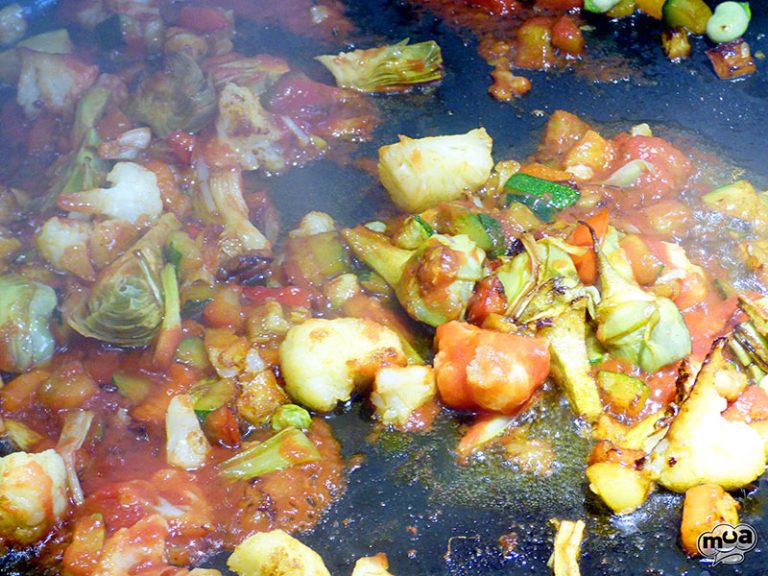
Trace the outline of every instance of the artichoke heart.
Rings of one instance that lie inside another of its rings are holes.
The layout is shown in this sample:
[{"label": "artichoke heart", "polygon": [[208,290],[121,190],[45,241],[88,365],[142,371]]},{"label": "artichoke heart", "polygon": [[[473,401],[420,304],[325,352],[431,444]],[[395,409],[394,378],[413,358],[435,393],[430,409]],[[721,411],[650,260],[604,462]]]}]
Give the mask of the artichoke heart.
[{"label": "artichoke heart", "polygon": [[482,264],[485,257],[484,251],[465,235],[449,236],[435,234],[407,261],[400,281],[395,288],[398,299],[411,317],[435,327],[449,321],[463,317],[468,301],[472,294],[475,284],[482,276]]},{"label": "artichoke heart", "polygon": [[150,126],[155,135],[162,138],[176,130],[196,132],[206,125],[216,112],[216,93],[211,81],[189,55],[178,52],[168,59],[168,72],[160,71],[144,79],[139,86],[127,107],[130,116],[136,121]]},{"label": "artichoke heart", "polygon": [[691,338],[684,320],[676,305],[669,298],[655,296],[642,290],[632,277],[631,270],[618,243],[618,233],[612,228],[605,238],[603,247],[597,249],[601,284],[601,300],[597,307],[597,339],[614,355],[637,364],[647,372],[652,373],[690,354],[691,350]]},{"label": "artichoke heart", "polygon": [[164,304],[160,280],[160,273],[163,265],[162,248],[168,235],[181,226],[173,214],[165,214],[135,245],[101,273],[89,294],[76,294],[67,301],[64,312],[67,323],[75,330],[84,336],[122,346],[138,347],[150,344],[160,327],[164,316]]},{"label": "artichoke heart", "polygon": [[53,354],[55,345],[54,340],[49,328],[52,313],[57,303],[56,293],[49,286],[28,280],[17,274],[7,274],[0,277],[0,370],[10,372],[22,372],[30,368],[47,362]]}]

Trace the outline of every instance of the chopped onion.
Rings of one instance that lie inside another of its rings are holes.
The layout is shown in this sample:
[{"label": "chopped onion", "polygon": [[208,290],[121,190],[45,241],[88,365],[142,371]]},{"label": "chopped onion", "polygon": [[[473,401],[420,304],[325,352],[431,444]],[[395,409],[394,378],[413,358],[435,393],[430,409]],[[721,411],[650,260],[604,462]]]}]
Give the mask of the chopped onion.
[{"label": "chopped onion", "polygon": [[622,188],[632,186],[645,171],[649,172],[653,174],[655,171],[653,165],[642,159],[637,159],[629,162],[614,172],[608,179],[605,180],[600,184],[614,186]]}]

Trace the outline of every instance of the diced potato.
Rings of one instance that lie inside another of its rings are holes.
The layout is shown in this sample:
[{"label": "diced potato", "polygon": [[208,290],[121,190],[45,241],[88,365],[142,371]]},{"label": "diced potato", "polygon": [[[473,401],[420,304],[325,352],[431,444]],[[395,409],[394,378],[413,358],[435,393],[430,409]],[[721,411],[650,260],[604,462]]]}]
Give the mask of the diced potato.
[{"label": "diced potato", "polygon": [[376,374],[371,397],[371,401],[375,408],[377,418],[386,424],[405,425],[408,421],[412,412],[434,397],[436,390],[432,367],[414,365],[403,367],[387,367],[379,370]]},{"label": "diced potato", "polygon": [[600,177],[608,175],[614,162],[616,156],[616,152],[612,142],[605,139],[596,132],[592,130],[588,130],[573,147],[568,152],[564,161],[565,168],[572,168],[578,166],[584,166],[591,168],[592,172],[595,177]]},{"label": "diced potato", "polygon": [[351,576],[393,576],[388,570],[389,566],[387,557],[385,553],[380,553],[371,557],[364,557],[357,560]]},{"label": "diced potato", "polygon": [[599,496],[618,515],[631,513],[644,503],[650,493],[652,485],[650,480],[643,472],[631,469],[614,462],[600,462],[587,467],[586,474],[590,482],[590,490]]},{"label": "diced potato", "polygon": [[192,470],[202,467],[212,449],[202,430],[194,409],[194,400],[190,394],[181,394],[172,398],[168,406],[166,417],[166,432],[167,436],[166,455],[169,464],[182,469]]},{"label": "diced potato", "polygon": [[381,181],[396,205],[406,211],[414,213],[421,212],[441,202],[456,200],[466,191],[474,192],[483,185],[493,170],[492,141],[484,128],[478,128],[464,134],[411,139],[400,135],[400,142],[379,148],[378,170]]},{"label": "diced potato", "polygon": [[62,459],[53,449],[39,453],[31,454],[24,452],[16,452],[0,458],[0,536],[22,544],[29,544],[41,538],[63,516],[68,504],[66,484],[66,469]]},{"label": "diced potato", "polygon": [[685,496],[681,529],[681,538],[684,550],[690,555],[698,555],[697,542],[699,537],[702,533],[710,531],[718,524],[725,523],[735,526],[739,523],[738,504],[733,497],[716,484],[704,484],[688,489]]},{"label": "diced potato", "polygon": [[241,393],[237,401],[238,413],[252,425],[259,426],[267,422],[275,410],[282,405],[288,403],[290,400],[284,390],[277,382],[272,370],[263,370],[251,378],[240,381]]},{"label": "diced potato", "polygon": [[393,330],[367,319],[338,318],[334,319],[312,319],[290,329],[280,348],[280,358],[287,391],[294,399],[312,409],[324,411],[332,410],[338,402],[348,400],[355,388],[370,382],[378,369],[388,366],[405,366],[406,358],[399,337]]},{"label": "diced potato", "polygon": [[228,567],[240,576],[331,576],[321,557],[311,549],[282,530],[277,530],[255,534],[237,546],[227,561]]}]

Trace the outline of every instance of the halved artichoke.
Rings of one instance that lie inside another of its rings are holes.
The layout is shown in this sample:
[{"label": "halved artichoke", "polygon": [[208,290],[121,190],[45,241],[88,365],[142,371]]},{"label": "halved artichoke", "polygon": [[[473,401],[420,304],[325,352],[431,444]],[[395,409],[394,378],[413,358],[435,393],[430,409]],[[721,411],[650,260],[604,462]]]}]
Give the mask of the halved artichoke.
[{"label": "halved artichoke", "polygon": [[172,213],[163,216],[135,245],[103,271],[90,291],[72,294],[65,304],[64,314],[67,322],[73,329],[85,336],[121,346],[138,347],[150,344],[160,327],[164,316],[164,303],[160,280],[160,275],[163,265],[162,249],[169,234],[180,227],[180,223]]}]

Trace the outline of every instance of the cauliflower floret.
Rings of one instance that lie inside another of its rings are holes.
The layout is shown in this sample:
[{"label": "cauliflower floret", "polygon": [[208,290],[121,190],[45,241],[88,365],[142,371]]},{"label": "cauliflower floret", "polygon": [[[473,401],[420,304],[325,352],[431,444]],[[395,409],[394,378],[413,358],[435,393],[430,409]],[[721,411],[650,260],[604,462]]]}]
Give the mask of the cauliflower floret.
[{"label": "cauliflower floret", "polygon": [[280,348],[281,365],[288,393],[299,402],[314,410],[327,411],[332,410],[338,402],[348,400],[356,386],[370,382],[377,370],[386,366],[405,366],[406,358],[397,334],[389,328],[367,319],[338,318],[334,319],[311,319],[290,329]]},{"label": "cauliflower floret", "polygon": [[436,392],[435,381],[432,366],[407,366],[405,367],[387,367],[377,371],[372,392],[370,397],[378,419],[386,424],[405,425],[408,421],[412,412],[434,397]]},{"label": "cauliflower floret", "polygon": [[394,203],[403,210],[413,213],[421,212],[441,202],[455,200],[467,190],[474,192],[488,179],[493,168],[492,140],[483,127],[464,134],[413,139],[400,135],[400,142],[379,148],[378,170],[381,182],[388,191]]},{"label": "cauliflower floret", "polygon": [[165,563],[165,543],[168,532],[168,523],[159,513],[143,518],[128,528],[121,528],[108,538],[103,547],[99,562],[92,576],[122,576],[135,573],[139,567],[151,565],[160,566]]},{"label": "cauliflower floret", "polygon": [[98,188],[81,192],[61,195],[58,200],[59,207],[65,210],[90,214],[95,214],[126,221],[134,224],[142,217],[155,221],[163,212],[162,199],[156,176],[153,172],[136,163],[128,162],[117,162],[105,179],[111,186],[107,188]]},{"label": "cauliflower floret", "polygon": [[389,566],[387,556],[383,552],[371,557],[364,557],[357,560],[351,576],[393,576],[388,570]]},{"label": "cauliflower floret", "polygon": [[278,529],[273,531],[254,534],[237,546],[227,561],[228,567],[240,576],[330,576],[329,572],[325,566],[321,557],[311,549],[282,530]]},{"label": "cauliflower floret", "polygon": [[273,171],[282,169],[285,164],[284,152],[280,144],[284,134],[276,124],[271,116],[262,106],[259,100],[251,90],[229,82],[221,92],[219,98],[219,114],[216,124],[217,133],[220,139],[228,144],[237,153],[241,167],[245,170],[255,170],[262,166]]},{"label": "cauliflower floret", "polygon": [[16,452],[0,458],[0,536],[24,544],[29,544],[41,538],[63,515],[67,507],[66,472],[63,460],[53,449],[39,453],[31,454],[23,452]]},{"label": "cauliflower floret", "polygon": [[718,372],[725,370],[727,365],[722,352],[726,340],[721,340],[713,350],[702,368],[690,393],[670,427],[666,436],[656,447],[651,455],[651,468],[658,476],[659,483],[670,490],[683,492],[696,485],[708,483],[717,484],[727,490],[734,490],[752,482],[765,470],[766,458],[760,433],[743,422],[726,420],[721,414],[727,408],[727,401],[718,394],[715,382]]},{"label": "cauliflower floret", "polygon": [[91,223],[72,219],[57,217],[52,217],[45,222],[38,232],[35,238],[36,245],[42,257],[58,270],[72,273],[87,281],[95,281],[96,274],[89,257],[90,249],[90,237],[93,231]]},{"label": "cauliflower floret", "polygon": [[170,465],[187,470],[193,470],[201,467],[205,462],[210,451],[211,447],[202,430],[194,409],[194,399],[188,394],[181,394],[172,398],[168,406],[166,417],[166,430],[167,438],[166,453],[167,461]]},{"label": "cauliflower floret", "polygon": [[306,237],[328,232],[332,232],[336,230],[335,220],[329,214],[317,211],[311,211],[302,218],[297,228],[289,232],[289,237]]},{"label": "cauliflower floret", "polygon": [[21,61],[21,70],[17,90],[17,101],[27,117],[32,118],[38,116],[40,104],[48,110],[56,114],[70,113],[78,99],[91,87],[98,77],[98,67],[86,64],[73,56],[65,54],[54,54],[39,52],[25,48],[18,48]]}]

